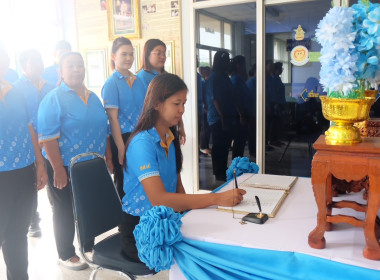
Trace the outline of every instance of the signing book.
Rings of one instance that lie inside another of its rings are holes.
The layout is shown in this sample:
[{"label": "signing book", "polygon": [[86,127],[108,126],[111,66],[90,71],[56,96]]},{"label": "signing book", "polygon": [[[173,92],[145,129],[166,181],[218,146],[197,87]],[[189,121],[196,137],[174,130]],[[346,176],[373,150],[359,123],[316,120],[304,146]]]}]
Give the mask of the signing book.
[{"label": "signing book", "polygon": [[293,176],[288,176],[264,174],[249,174],[246,179],[238,184],[238,188],[244,189],[247,192],[244,196],[244,200],[238,205],[233,207],[228,207],[218,206],[218,210],[223,210],[232,211],[245,214],[258,212],[258,207],[254,196],[258,196],[261,202],[262,212],[273,218],[276,214],[290,190],[298,178]]}]

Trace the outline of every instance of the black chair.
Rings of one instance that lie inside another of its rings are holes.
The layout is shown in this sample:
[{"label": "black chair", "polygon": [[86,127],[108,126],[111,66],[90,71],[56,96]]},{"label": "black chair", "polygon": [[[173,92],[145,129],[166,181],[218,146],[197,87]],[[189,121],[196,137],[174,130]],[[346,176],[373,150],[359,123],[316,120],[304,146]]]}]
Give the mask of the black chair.
[{"label": "black chair", "polygon": [[[115,233],[96,243],[93,248],[93,256],[91,260],[85,253],[84,248],[84,244],[98,236],[105,233],[119,225],[122,217],[122,208],[120,200],[105,162],[102,156],[96,153],[85,153],[77,156],[72,159],[69,166],[69,171],[72,185],[73,207],[77,237],[82,257],[91,267],[95,268],[91,274],[90,279],[94,279],[98,271],[104,268],[117,271],[122,275],[131,279],[136,279],[136,276],[154,274],[154,272],[150,270],[143,263],[136,263],[128,259],[122,252],[119,232]],[[85,158],[89,160],[84,161],[78,161]]]}]

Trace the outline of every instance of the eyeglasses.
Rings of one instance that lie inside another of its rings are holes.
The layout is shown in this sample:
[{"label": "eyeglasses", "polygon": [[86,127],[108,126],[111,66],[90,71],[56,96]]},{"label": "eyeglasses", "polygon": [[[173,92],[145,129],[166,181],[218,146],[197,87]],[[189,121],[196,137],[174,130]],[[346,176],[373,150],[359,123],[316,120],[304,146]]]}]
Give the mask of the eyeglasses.
[{"label": "eyeglasses", "polygon": [[155,52],[151,52],[151,54],[153,54],[157,56],[159,56],[166,57],[166,53],[165,52],[157,51]]}]

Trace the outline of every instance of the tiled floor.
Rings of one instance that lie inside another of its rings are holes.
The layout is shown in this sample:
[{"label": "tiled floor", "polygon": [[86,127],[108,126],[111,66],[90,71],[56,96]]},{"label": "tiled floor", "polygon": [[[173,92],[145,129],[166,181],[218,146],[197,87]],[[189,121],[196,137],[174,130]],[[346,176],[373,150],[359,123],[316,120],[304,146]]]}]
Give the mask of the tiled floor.
[{"label": "tiled floor", "polygon": [[[47,198],[46,190],[44,189],[39,192],[39,212],[41,217],[41,221],[40,225],[42,230],[42,238],[29,238],[29,280],[82,280],[89,279],[92,270],[89,268],[85,270],[76,272],[68,270],[57,265],[57,256],[53,232],[51,208]],[[96,279],[101,280],[108,279],[106,280],[128,279],[121,276],[116,272],[104,270],[98,273]],[[159,280],[169,280],[169,275],[168,271],[164,271],[146,279]],[[0,254],[0,280],[6,280],[6,270],[2,254]]]}]

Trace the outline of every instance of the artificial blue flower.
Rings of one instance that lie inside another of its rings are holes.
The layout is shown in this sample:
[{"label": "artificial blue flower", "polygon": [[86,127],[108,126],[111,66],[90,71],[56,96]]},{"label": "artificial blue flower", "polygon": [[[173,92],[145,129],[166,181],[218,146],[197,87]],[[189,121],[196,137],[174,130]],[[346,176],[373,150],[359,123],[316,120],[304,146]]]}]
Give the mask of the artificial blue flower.
[{"label": "artificial blue flower", "polygon": [[316,38],[322,47],[320,60],[321,64],[320,78],[320,82],[325,90],[329,92],[342,92],[347,95],[356,86],[354,73],[358,70],[356,64],[358,57],[356,54],[350,54],[355,48],[354,42],[357,34],[353,25],[354,11],[343,7],[333,7],[320,22],[316,31]]}]

